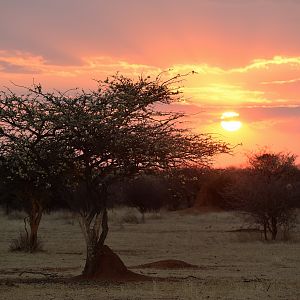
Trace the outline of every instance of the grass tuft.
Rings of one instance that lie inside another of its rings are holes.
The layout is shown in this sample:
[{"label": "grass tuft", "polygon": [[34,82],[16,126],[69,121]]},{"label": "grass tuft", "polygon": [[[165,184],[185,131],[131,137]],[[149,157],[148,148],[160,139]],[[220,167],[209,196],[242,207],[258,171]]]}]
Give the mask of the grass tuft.
[{"label": "grass tuft", "polygon": [[18,238],[13,239],[10,243],[9,248],[10,251],[13,252],[39,252],[43,251],[43,243],[40,238],[39,240],[38,238],[36,249],[35,247],[34,251],[31,251],[29,238],[28,237],[26,233],[20,232]]}]

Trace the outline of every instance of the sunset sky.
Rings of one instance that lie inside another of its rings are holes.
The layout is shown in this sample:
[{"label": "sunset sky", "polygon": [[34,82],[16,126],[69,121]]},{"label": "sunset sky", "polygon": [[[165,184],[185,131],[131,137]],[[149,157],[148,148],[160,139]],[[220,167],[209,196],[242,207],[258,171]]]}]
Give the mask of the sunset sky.
[{"label": "sunset sky", "polygon": [[[102,79],[119,71],[122,74],[133,77],[142,74],[156,75],[170,68],[169,75],[183,74],[193,70],[197,73],[186,78],[183,89],[185,101],[172,107],[173,110],[179,110],[188,113],[187,126],[198,132],[212,133],[217,137],[236,145],[243,143],[235,149],[235,155],[218,157],[215,166],[239,166],[246,162],[245,154],[267,147],[273,151],[289,151],[300,156],[300,0],[154,0],[150,1],[136,0],[53,0],[49,1],[33,0],[0,0],[0,85],[2,90],[6,86],[14,88],[11,81],[17,84],[29,86],[33,82],[40,83],[47,89],[90,88],[95,87],[94,79]],[[235,131],[227,131],[220,125],[222,112],[238,112],[242,127]]]}]

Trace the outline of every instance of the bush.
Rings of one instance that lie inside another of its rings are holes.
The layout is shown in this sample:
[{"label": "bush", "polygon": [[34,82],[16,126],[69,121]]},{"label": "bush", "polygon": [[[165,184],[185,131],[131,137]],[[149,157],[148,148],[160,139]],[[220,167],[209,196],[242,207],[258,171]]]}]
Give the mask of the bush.
[{"label": "bush", "polygon": [[283,237],[288,238],[290,229],[294,226],[296,219],[297,200],[299,197],[299,190],[296,184],[296,177],[298,170],[295,164],[295,156],[290,154],[266,152],[260,152],[249,157],[249,169],[241,177],[236,178],[236,182],[227,189],[227,196],[232,202],[233,207],[243,212],[252,218],[252,222],[263,228],[264,236],[265,240],[268,240],[270,235],[272,240],[275,240],[279,231],[283,231]]},{"label": "bush", "polygon": [[227,196],[231,198],[232,206],[248,216],[252,219],[252,223],[260,226],[263,230],[265,239],[268,240],[270,235],[272,240],[275,240],[279,231],[284,231],[286,236],[289,231],[294,225],[296,220],[295,215],[295,199],[293,191],[288,189],[286,183],[282,180],[271,179],[260,175],[249,175],[242,178],[228,189]]},{"label": "bush", "polygon": [[177,210],[192,207],[195,203],[196,198],[199,191],[201,187],[202,182],[205,177],[205,173],[203,169],[199,168],[191,168],[187,167],[185,168],[178,168],[169,172],[165,176],[165,183],[168,189],[168,192],[165,197],[165,203],[166,207],[170,210]]},{"label": "bush", "polygon": [[[19,251],[17,252],[30,252],[30,243],[28,235],[26,233],[20,232],[19,235],[19,237],[12,240],[8,249],[13,252]],[[38,252],[43,251],[43,243],[40,238],[39,240],[38,238],[36,248],[34,252]]]},{"label": "bush", "polygon": [[134,212],[132,211],[128,211],[122,216],[121,221],[121,223],[135,224],[139,224],[140,223],[138,218]]},{"label": "bush", "polygon": [[162,179],[158,177],[148,175],[144,175],[139,177],[132,180],[128,185],[126,191],[126,198],[127,204],[138,209],[142,215],[143,223],[144,221],[144,214],[147,212],[158,212],[161,208],[166,197],[167,190],[163,183]]}]

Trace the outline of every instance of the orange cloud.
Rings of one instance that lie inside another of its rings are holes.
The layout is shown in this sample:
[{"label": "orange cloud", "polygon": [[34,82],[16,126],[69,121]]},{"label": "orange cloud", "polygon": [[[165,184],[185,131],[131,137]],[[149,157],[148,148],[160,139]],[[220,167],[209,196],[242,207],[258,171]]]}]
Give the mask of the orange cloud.
[{"label": "orange cloud", "polygon": [[296,79],[283,80],[279,80],[269,81],[262,82],[260,83],[264,85],[275,84],[286,84],[300,82],[300,78],[294,78]]},{"label": "orange cloud", "polygon": [[[170,66],[165,76],[174,76],[195,71],[196,74],[184,78],[182,91],[185,97],[185,104],[220,106],[266,105],[274,106],[283,105],[298,105],[298,83],[300,83],[300,57],[291,57],[275,56],[270,59],[255,59],[247,65],[236,68],[227,69],[203,63],[197,64],[177,64]],[[85,56],[81,58],[81,64],[65,66],[50,64],[41,56],[36,56],[29,53],[17,52],[0,51],[0,83],[7,84],[7,80],[17,81],[17,83],[23,84],[22,79],[27,81],[33,78],[37,81],[51,83],[53,87],[61,87],[64,83],[66,88],[73,87],[80,84],[83,88],[90,87],[93,79],[102,79],[118,71],[127,76],[156,75],[164,71],[162,68],[152,65],[132,63],[123,59],[106,56]],[[284,87],[286,83],[294,84],[295,87]]]},{"label": "orange cloud", "polygon": [[254,59],[251,63],[246,66],[239,68],[235,68],[228,70],[228,72],[235,73],[246,73],[250,71],[250,70],[261,69],[266,69],[270,67],[276,65],[274,66],[283,65],[300,66],[300,57],[291,57],[275,56],[271,59]]}]

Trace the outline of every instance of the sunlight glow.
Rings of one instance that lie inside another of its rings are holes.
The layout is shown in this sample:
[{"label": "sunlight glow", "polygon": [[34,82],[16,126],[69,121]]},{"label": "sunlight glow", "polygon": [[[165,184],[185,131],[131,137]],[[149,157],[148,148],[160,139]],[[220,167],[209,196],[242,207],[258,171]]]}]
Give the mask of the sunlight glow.
[{"label": "sunlight glow", "polygon": [[225,130],[230,131],[235,131],[241,128],[242,125],[240,121],[221,121],[221,125]]},{"label": "sunlight glow", "polygon": [[235,112],[224,112],[221,117],[221,124],[222,128],[228,131],[236,131],[240,129],[242,125],[242,123],[238,120],[235,119],[240,116],[239,115],[239,114]]}]

